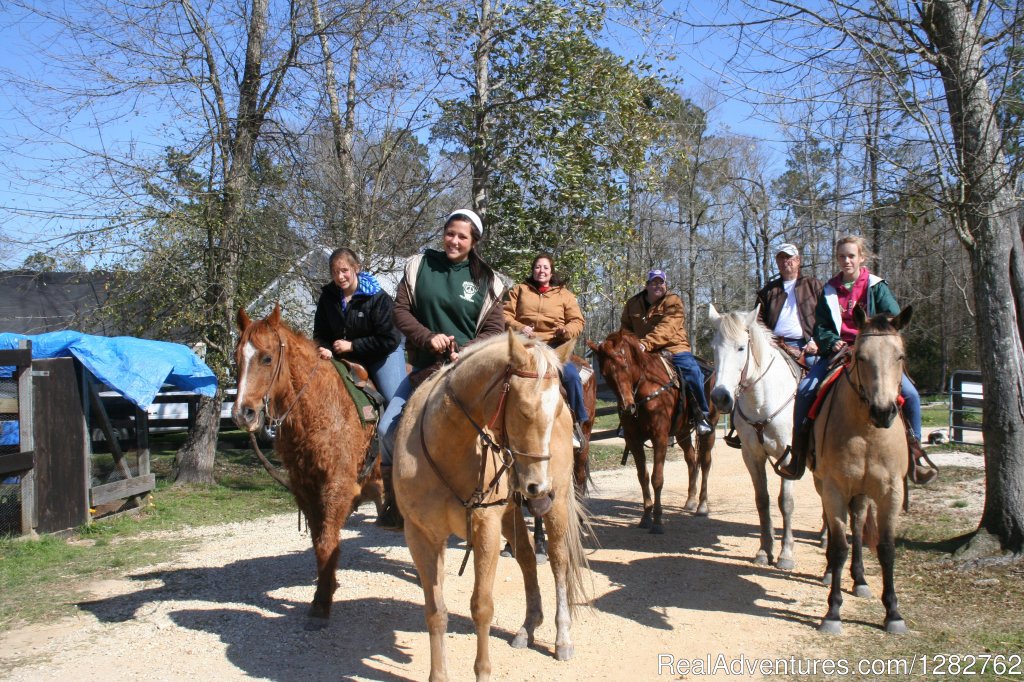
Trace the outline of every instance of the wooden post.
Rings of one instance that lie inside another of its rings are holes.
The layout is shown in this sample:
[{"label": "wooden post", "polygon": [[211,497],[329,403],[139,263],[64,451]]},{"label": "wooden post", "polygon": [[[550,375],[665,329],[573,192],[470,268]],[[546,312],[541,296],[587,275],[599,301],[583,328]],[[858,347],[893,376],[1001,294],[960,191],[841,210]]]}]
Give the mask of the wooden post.
[{"label": "wooden post", "polygon": [[[19,439],[21,452],[34,452],[33,408],[31,346],[31,340],[20,340],[18,348],[27,351],[27,364],[17,366],[16,370],[18,387]],[[26,535],[35,536],[38,523],[36,499],[36,480],[34,467],[21,475],[20,483],[21,511],[21,532]]]}]

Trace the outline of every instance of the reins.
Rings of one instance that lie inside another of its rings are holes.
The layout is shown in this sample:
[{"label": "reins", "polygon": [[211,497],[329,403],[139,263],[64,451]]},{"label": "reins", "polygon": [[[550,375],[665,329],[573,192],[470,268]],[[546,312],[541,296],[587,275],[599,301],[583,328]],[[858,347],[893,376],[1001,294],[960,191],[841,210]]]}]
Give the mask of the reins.
[{"label": "reins", "polygon": [[270,411],[270,394],[280,377],[286,345],[279,332],[275,329],[275,333],[279,342],[279,352],[272,379],[262,399],[263,409],[270,427],[275,430],[286,420],[292,410],[296,405],[321,364],[319,361],[315,361],[312,368],[303,384],[296,394],[292,402],[280,416],[276,417]]},{"label": "reins", "polygon": [[[777,416],[783,412],[795,398],[796,389],[782,405],[765,419],[755,421],[745,414],[740,406],[739,399],[748,391],[760,382],[769,372],[777,356],[777,352],[773,352],[769,363],[759,375],[751,382],[746,382],[745,378],[750,364],[752,339],[752,333],[748,328],[747,356],[740,377],[735,396],[735,412],[755,430],[760,444],[764,444],[764,432]],[[776,350],[769,347],[771,351]]]}]

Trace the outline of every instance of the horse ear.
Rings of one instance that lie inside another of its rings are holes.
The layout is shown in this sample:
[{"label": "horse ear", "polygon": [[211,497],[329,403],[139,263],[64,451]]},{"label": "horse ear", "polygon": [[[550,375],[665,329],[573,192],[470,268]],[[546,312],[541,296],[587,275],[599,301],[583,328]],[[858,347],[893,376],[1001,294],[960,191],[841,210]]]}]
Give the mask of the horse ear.
[{"label": "horse ear", "polygon": [[855,325],[858,330],[863,328],[868,321],[868,317],[864,309],[860,306],[855,306],[854,309],[853,314]]},{"label": "horse ear", "polygon": [[715,307],[713,303],[709,303],[709,310],[708,314],[709,320],[712,324],[717,327],[721,316]]},{"label": "horse ear", "polygon": [[906,327],[909,323],[911,319],[913,311],[912,305],[903,309],[898,316],[894,317],[891,323],[895,329],[900,330]]},{"label": "horse ear", "polygon": [[237,314],[236,319],[238,327],[240,331],[244,332],[246,329],[252,322],[244,307],[240,307]]},{"label": "horse ear", "polygon": [[509,345],[509,356],[514,365],[519,366],[527,365],[528,354],[523,344],[519,339],[516,333],[511,328],[507,330]]},{"label": "horse ear", "polygon": [[747,314],[746,321],[746,325],[748,329],[753,328],[759,316],[760,310],[760,302],[754,309]]},{"label": "horse ear", "polygon": [[267,322],[276,327],[280,324],[281,313],[279,302],[275,303],[275,307],[271,313],[267,318]]},{"label": "horse ear", "polygon": [[589,339],[587,339],[585,343],[586,343],[587,347],[596,353],[599,351],[599,346]]},{"label": "horse ear", "polygon": [[564,364],[569,361],[575,348],[575,343],[572,341],[568,341],[555,348],[556,353],[561,363]]}]

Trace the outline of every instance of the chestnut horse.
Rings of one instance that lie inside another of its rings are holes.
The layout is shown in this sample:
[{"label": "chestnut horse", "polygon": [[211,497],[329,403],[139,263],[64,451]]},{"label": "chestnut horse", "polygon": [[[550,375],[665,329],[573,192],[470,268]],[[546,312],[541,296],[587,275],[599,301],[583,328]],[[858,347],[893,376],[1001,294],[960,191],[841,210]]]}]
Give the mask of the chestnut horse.
[{"label": "chestnut horse", "polygon": [[[588,346],[597,354],[601,375],[617,397],[620,419],[627,447],[633,455],[644,500],[644,510],[639,526],[655,534],[663,533],[661,494],[664,479],[663,472],[669,436],[674,434],[683,449],[689,475],[687,500],[684,509],[700,516],[708,516],[707,487],[715,432],[697,437],[698,447],[695,451],[691,438],[688,398],[684,398],[682,409],[677,411],[676,406],[680,398],[679,378],[674,368],[668,369],[658,354],[642,351],[637,337],[628,331],[620,330],[610,334],[599,346],[588,340]],[[644,443],[649,438],[653,446],[653,468],[648,478]],[[711,404],[709,422],[714,426],[718,420],[717,407]],[[704,385],[707,392],[714,381],[713,375]],[[702,475],[698,499],[697,489],[698,475]],[[652,485],[654,489],[653,500],[650,489]]]},{"label": "chestnut horse", "polygon": [[510,333],[470,346],[455,364],[439,371],[416,390],[406,406],[396,434],[393,475],[396,497],[405,520],[405,535],[423,587],[431,654],[430,681],[447,680],[444,642],[448,616],[443,597],[444,556],[448,538],[453,534],[466,539],[467,551],[472,549],[475,580],[470,609],[477,633],[476,680],[488,680],[491,670],[488,643],[494,608],[492,591],[502,534],[514,544],[516,558],[524,577],[527,609],[524,623],[511,645],[520,648],[533,643],[535,630],[543,619],[535,556],[520,505],[508,503],[513,491],[525,498],[535,516],[544,516],[550,536],[549,550],[556,591],[556,656],[560,661],[572,658],[571,611],[582,599],[582,581],[586,560],[582,544],[584,521],[574,485],[570,413],[560,394],[559,357],[544,344]]},{"label": "chestnut horse", "polygon": [[888,633],[904,633],[908,629],[898,610],[894,581],[895,533],[904,494],[904,478],[908,469],[908,447],[903,423],[899,416],[898,400],[904,368],[904,344],[899,332],[910,320],[912,310],[909,306],[894,318],[879,314],[869,321],[861,307],[855,307],[854,316],[859,331],[852,349],[852,360],[823,402],[814,426],[816,452],[813,470],[815,485],[821,497],[828,527],[827,570],[832,576],[827,611],[819,627],[820,632],[841,633],[840,609],[842,604],[841,575],[848,554],[847,529],[848,513],[852,516],[853,555],[851,568],[856,596],[869,596],[862,561],[863,530],[867,514],[874,514],[878,535],[877,551],[883,578],[882,601],[886,611],[885,628]]},{"label": "chestnut horse", "polygon": [[235,352],[239,386],[231,415],[238,426],[251,433],[257,431],[266,419],[278,423],[275,449],[288,472],[289,486],[309,526],[317,563],[317,586],[309,614],[309,628],[322,627],[329,616],[334,592],[337,588],[336,570],[339,556],[340,531],[351,512],[363,500],[373,500],[379,507],[382,493],[379,472],[365,481],[358,480],[374,430],[362,426],[354,404],[332,363],[319,357],[316,344],[280,322],[280,307],[276,306],[266,320],[252,321],[243,308],[238,311],[237,321],[240,333]]}]

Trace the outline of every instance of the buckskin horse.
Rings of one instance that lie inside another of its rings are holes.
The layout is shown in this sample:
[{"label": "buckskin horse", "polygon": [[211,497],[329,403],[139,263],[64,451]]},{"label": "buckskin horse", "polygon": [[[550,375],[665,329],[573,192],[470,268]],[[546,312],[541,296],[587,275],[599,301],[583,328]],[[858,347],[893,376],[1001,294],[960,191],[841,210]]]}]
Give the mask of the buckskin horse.
[{"label": "buckskin horse", "polygon": [[520,504],[509,503],[513,492],[525,498],[535,516],[543,516],[548,526],[550,562],[556,583],[556,658],[564,661],[574,656],[570,633],[572,609],[583,599],[582,582],[586,561],[582,544],[584,521],[574,484],[570,413],[560,394],[559,357],[546,345],[509,333],[470,346],[456,363],[437,372],[415,391],[406,406],[396,434],[393,475],[396,497],[405,520],[405,535],[423,587],[431,656],[430,681],[447,680],[444,640],[448,615],[443,596],[444,556],[448,539],[452,533],[466,540],[467,551],[472,551],[475,580],[470,609],[477,633],[476,680],[488,680],[491,670],[488,643],[494,608],[492,591],[502,534],[514,544],[516,558],[524,577],[527,610],[524,623],[511,643],[517,649],[534,643],[534,631],[543,619],[536,563]]},{"label": "buckskin horse", "polygon": [[[663,533],[661,494],[664,478],[663,473],[669,435],[675,435],[683,449],[688,471],[688,495],[684,509],[700,516],[708,516],[707,484],[716,432],[697,437],[698,446],[695,451],[690,435],[689,406],[685,401],[677,411],[677,403],[680,399],[680,384],[676,371],[657,354],[641,351],[638,338],[628,331],[621,330],[611,333],[600,345],[587,342],[598,358],[600,372],[617,398],[620,418],[627,447],[633,455],[643,496],[644,511],[639,526],[655,534]],[[650,477],[647,472],[644,442],[649,438],[653,446],[653,465]],[[714,426],[718,422],[718,411],[712,403],[709,421]],[[698,498],[698,474],[701,478]],[[655,489],[652,499],[651,486]]]},{"label": "buckskin horse", "polygon": [[[741,439],[742,455],[753,485],[760,524],[761,544],[753,562],[764,566],[774,561],[774,533],[771,516],[766,465],[768,458],[779,459],[785,455],[792,439],[793,402],[801,370],[773,342],[771,333],[757,321],[757,311],[719,314],[713,305],[709,306],[709,318],[714,330],[712,343],[717,381],[710,395],[712,401],[722,413],[734,412],[733,424]],[[793,481],[782,479],[778,501],[783,520],[783,538],[777,567],[786,570],[794,569],[793,536]]]},{"label": "buckskin horse", "polygon": [[364,428],[341,378],[330,362],[320,358],[315,343],[281,323],[280,307],[276,306],[265,320],[252,321],[243,309],[238,310],[237,321],[240,333],[235,352],[239,386],[231,415],[238,426],[251,433],[256,432],[266,419],[278,424],[275,448],[288,473],[289,487],[309,526],[317,563],[317,586],[310,610],[308,628],[322,628],[330,614],[333,595],[338,586],[336,572],[339,555],[340,530],[354,508],[364,499],[373,500],[379,507],[382,493],[379,472],[360,481],[360,473],[365,464],[372,429]]},{"label": "buckskin horse", "polygon": [[841,576],[849,548],[846,537],[848,513],[852,518],[853,551],[851,569],[856,596],[869,596],[862,561],[864,522],[873,513],[878,535],[877,552],[882,571],[883,585],[882,601],[886,611],[885,628],[888,633],[906,633],[907,627],[898,610],[894,579],[895,533],[904,493],[903,481],[908,469],[908,448],[904,426],[899,416],[898,400],[904,368],[904,344],[899,332],[910,320],[912,308],[905,308],[895,319],[881,314],[869,320],[862,308],[856,307],[853,315],[859,331],[851,353],[852,360],[823,401],[814,424],[816,451],[813,473],[815,485],[821,497],[828,527],[827,570],[832,576],[827,611],[819,627],[820,632],[841,633]]}]

